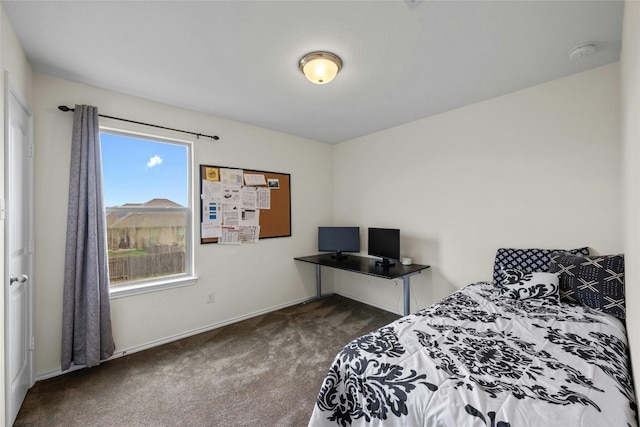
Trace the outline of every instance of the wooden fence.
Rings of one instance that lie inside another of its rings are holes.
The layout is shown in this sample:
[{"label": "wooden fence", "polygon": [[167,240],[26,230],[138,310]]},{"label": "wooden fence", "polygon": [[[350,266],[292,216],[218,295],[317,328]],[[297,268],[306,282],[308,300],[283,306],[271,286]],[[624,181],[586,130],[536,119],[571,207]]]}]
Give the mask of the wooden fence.
[{"label": "wooden fence", "polygon": [[185,252],[171,252],[169,253],[162,253],[113,257],[109,259],[109,278],[112,286],[122,284],[125,282],[182,273],[185,272]]}]

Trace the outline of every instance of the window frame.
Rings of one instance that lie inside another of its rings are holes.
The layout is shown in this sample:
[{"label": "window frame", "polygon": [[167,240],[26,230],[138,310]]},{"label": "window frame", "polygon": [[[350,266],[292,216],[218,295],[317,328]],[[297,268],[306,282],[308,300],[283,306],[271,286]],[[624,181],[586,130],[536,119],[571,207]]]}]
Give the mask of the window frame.
[{"label": "window frame", "polygon": [[[138,212],[142,213],[157,212],[175,212],[184,213],[186,217],[185,234],[185,272],[156,278],[136,280],[113,287],[109,283],[110,299],[114,299],[180,287],[194,285],[199,278],[194,274],[195,269],[194,260],[194,225],[193,202],[194,193],[193,182],[193,141],[178,139],[155,134],[150,134],[119,128],[99,126],[100,135],[105,134],[117,135],[130,138],[142,139],[150,141],[184,146],[187,151],[187,201],[188,206],[184,207],[104,207],[104,214],[120,212]],[[104,231],[107,232],[107,226]]]}]

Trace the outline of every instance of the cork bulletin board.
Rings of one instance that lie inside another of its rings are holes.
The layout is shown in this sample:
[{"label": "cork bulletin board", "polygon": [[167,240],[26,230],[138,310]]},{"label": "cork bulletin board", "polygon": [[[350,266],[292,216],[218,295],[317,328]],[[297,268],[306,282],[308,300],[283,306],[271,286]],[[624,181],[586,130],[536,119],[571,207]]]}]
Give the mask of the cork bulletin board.
[{"label": "cork bulletin board", "polygon": [[[234,188],[233,192],[244,191],[244,187],[254,187],[259,194],[267,195],[269,202],[268,208],[258,206],[255,210],[259,211],[259,232],[254,239],[244,237],[250,241],[255,242],[260,239],[291,236],[291,199],[290,174],[249,169],[232,168],[223,166],[209,165],[200,165],[200,213],[201,243],[230,243],[226,237],[216,237],[218,232],[217,226],[212,224],[211,219],[215,218],[225,232],[230,230],[233,225],[223,224],[226,218],[225,211],[228,207],[225,201],[232,198],[230,188]],[[218,206],[209,193],[212,185],[218,185],[225,189],[225,194],[222,198],[223,202]],[[239,209],[241,219],[247,212],[253,214],[252,210]],[[242,244],[248,241],[243,239]],[[220,215],[215,215],[218,210]]]}]

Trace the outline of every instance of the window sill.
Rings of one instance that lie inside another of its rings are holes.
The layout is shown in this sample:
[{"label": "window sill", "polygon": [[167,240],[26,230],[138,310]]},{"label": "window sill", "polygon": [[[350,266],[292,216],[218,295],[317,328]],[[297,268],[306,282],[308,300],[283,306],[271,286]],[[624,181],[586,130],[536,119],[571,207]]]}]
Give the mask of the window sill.
[{"label": "window sill", "polygon": [[180,287],[189,286],[193,285],[198,282],[198,277],[194,276],[180,276],[164,279],[165,280],[150,281],[128,285],[124,285],[115,287],[110,290],[110,299],[114,299],[136,295],[153,292]]}]

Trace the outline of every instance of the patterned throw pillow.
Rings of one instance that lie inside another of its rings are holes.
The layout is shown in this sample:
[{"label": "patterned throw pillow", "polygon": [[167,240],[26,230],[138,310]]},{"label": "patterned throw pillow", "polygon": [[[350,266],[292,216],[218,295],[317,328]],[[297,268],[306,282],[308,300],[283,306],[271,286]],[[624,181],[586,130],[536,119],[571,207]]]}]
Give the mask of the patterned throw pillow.
[{"label": "patterned throw pillow", "polygon": [[548,271],[560,273],[560,297],[561,301],[577,302],[587,306],[611,314],[624,320],[625,314],[624,273],[624,255],[578,256],[564,253],[553,253]]},{"label": "patterned throw pillow", "polygon": [[565,252],[577,255],[589,255],[589,247],[566,250],[558,249],[553,250],[536,248],[526,249],[502,248],[498,249],[495,257],[493,279],[495,283],[499,283],[501,279],[500,271],[503,269],[518,269],[527,272],[547,272],[551,260],[550,255],[555,252]]},{"label": "patterned throw pillow", "polygon": [[559,277],[557,273],[541,272],[526,272],[516,269],[505,269],[501,271],[502,279],[500,283],[502,287],[502,295],[511,298],[517,299],[540,298],[549,297],[558,302],[559,288]]}]

